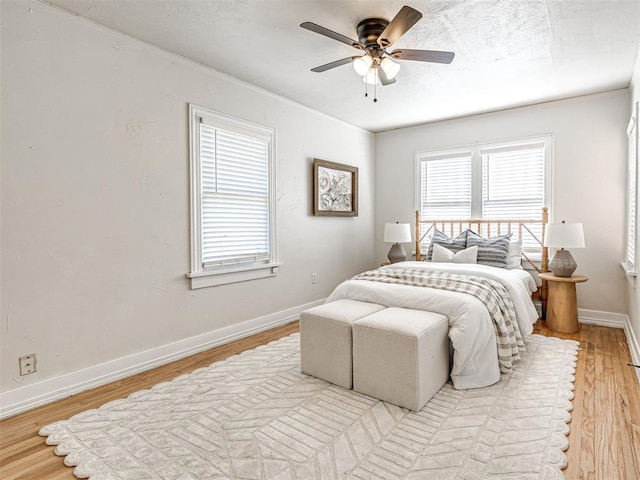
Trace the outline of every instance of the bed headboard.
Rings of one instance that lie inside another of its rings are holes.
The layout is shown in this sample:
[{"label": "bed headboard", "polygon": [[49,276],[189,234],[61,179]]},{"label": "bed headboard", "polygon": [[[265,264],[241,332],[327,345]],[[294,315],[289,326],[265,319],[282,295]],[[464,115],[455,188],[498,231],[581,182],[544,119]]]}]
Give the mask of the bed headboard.
[{"label": "bed headboard", "polygon": [[[533,269],[539,272],[548,272],[548,248],[543,245],[544,234],[548,220],[548,208],[543,206],[541,218],[537,219],[507,219],[493,220],[489,219],[453,220],[420,220],[420,210],[415,211],[415,258],[419,260],[426,255],[421,252],[423,242],[432,230],[438,229],[452,238],[466,229],[470,229],[482,236],[488,237],[510,233],[514,234],[513,238],[523,240],[523,256]],[[539,251],[539,266],[537,259]]]}]

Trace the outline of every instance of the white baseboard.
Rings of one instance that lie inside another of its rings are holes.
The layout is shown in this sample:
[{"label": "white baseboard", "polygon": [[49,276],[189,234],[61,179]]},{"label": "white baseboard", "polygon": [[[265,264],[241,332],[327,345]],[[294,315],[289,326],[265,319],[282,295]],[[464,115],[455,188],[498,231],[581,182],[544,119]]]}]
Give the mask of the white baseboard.
[{"label": "white baseboard", "polygon": [[[640,365],[640,344],[631,327],[630,321],[627,316],[624,329],[626,337],[630,352],[632,364],[636,365]],[[640,383],[640,368],[632,367],[635,370],[639,385]]]},{"label": "white baseboard", "polygon": [[583,309],[578,310],[579,323],[616,328],[624,329],[627,321],[627,317],[625,314],[602,311]]},{"label": "white baseboard", "polygon": [[[591,310],[583,309],[579,309],[579,323],[624,329],[625,334],[630,352],[632,364],[640,365],[640,345],[630,325],[629,317],[625,314]],[[633,367],[635,372],[640,385],[640,368]]]},{"label": "white baseboard", "polygon": [[296,320],[301,311],[324,303],[324,299],[302,305],[219,329],[162,346],[106,362],[84,369],[4,392],[0,393],[0,419],[8,417],[70,396],[180,359]]}]

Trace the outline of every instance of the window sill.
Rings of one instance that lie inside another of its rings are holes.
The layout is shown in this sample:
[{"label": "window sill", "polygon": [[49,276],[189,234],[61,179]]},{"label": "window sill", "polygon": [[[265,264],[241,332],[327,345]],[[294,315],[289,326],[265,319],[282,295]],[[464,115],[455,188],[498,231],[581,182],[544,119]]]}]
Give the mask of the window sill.
[{"label": "window sill", "polygon": [[625,272],[626,278],[633,288],[635,288],[636,284],[636,279],[638,275],[638,273],[635,265],[632,265],[626,262],[621,262],[620,264],[622,268]]},{"label": "window sill", "polygon": [[635,266],[636,265],[632,265],[626,262],[621,262],[620,264],[624,271],[627,276],[636,277],[638,276],[638,273]]},{"label": "window sill", "polygon": [[235,283],[276,276],[281,263],[271,263],[258,266],[212,271],[187,273],[185,276],[191,280],[191,290],[196,289]]}]

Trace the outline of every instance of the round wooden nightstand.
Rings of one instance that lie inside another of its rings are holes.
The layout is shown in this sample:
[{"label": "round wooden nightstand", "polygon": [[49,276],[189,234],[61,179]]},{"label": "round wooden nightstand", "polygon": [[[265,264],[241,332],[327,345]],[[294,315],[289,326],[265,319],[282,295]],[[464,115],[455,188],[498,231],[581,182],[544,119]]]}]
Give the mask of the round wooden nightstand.
[{"label": "round wooden nightstand", "polygon": [[540,278],[548,282],[548,294],[546,314],[546,326],[551,330],[563,333],[575,333],[579,331],[576,284],[588,281],[588,277],[583,275],[573,275],[570,277],[558,277],[549,272],[539,274]]}]

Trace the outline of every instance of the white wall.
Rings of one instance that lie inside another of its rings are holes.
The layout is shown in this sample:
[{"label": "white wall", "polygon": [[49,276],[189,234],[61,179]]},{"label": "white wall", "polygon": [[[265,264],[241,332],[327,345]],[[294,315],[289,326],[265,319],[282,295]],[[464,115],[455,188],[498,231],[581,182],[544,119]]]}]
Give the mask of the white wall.
[{"label": "white wall", "polygon": [[[1,218],[2,222],[1,307],[1,388],[4,392],[242,322],[322,299],[343,279],[373,266],[373,175],[374,135],[237,81],[186,60],[39,3],[2,1],[2,131]],[[188,102],[277,129],[277,211],[280,269],[278,277],[193,291],[189,289],[189,199]],[[313,157],[354,165],[360,168],[360,212],[357,218],[312,217],[311,212],[311,166]],[[18,356],[33,352],[39,356],[38,373],[23,377],[18,376]],[[318,285],[311,285],[311,272],[318,272]]]},{"label": "white wall", "polygon": [[624,247],[625,217],[626,135],[629,107],[629,91],[625,89],[617,91],[435,123],[378,134],[376,140],[375,219],[376,259],[383,260],[389,247],[381,241],[384,223],[390,221],[401,221],[413,223],[414,199],[414,156],[416,151],[506,140],[550,133],[554,135],[554,199],[551,210],[553,221],[583,222],[587,248],[571,250],[578,264],[578,272],[589,276],[589,281],[578,286],[579,308],[626,314],[624,274],[619,265]]}]

